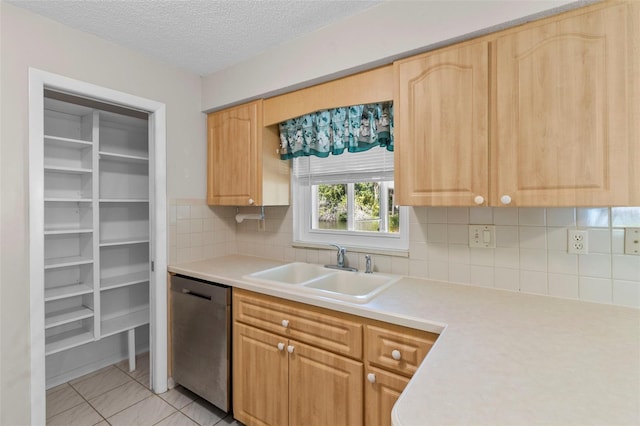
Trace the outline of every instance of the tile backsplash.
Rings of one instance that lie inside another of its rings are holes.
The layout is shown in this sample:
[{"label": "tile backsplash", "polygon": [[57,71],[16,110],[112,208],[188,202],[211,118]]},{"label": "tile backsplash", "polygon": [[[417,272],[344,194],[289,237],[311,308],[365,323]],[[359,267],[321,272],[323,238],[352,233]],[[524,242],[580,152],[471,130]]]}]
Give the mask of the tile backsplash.
[{"label": "tile backsplash", "polygon": [[[640,307],[640,256],[624,255],[624,227],[640,227],[640,208],[465,208],[413,207],[410,216],[410,245],[408,257],[373,254],[374,269],[378,271],[472,285],[633,307]],[[266,207],[264,224],[252,219],[236,224],[234,218],[237,209],[231,207],[208,207],[203,200],[174,200],[170,206],[170,262],[196,260],[233,253],[251,255],[285,261],[300,261],[324,264],[334,262],[334,249],[296,248],[292,246],[292,210],[286,207]],[[468,224],[491,224],[496,226],[496,249],[468,248]],[[589,253],[585,255],[567,254],[567,229],[587,229]],[[348,263],[364,269],[364,253],[347,252]]]}]

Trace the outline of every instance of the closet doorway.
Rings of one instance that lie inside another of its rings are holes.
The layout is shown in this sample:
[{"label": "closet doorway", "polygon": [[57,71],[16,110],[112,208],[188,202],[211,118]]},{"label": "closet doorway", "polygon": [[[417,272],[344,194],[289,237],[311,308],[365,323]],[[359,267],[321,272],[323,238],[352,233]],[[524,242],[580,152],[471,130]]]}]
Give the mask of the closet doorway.
[{"label": "closet doorway", "polygon": [[46,389],[127,358],[134,369],[136,351],[150,351],[150,386],[156,394],[167,390],[166,203],[166,165],[165,106],[161,103],[34,69],[29,69],[29,188],[30,242],[31,424],[45,424]]}]

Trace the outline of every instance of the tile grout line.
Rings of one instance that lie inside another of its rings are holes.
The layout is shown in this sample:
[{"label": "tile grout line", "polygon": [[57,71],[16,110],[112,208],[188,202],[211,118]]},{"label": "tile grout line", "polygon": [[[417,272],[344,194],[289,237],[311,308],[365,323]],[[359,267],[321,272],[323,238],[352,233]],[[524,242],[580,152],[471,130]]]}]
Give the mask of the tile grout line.
[{"label": "tile grout line", "polygon": [[104,421],[106,421],[110,426],[110,424],[104,416],[99,412],[96,409],[89,401],[85,396],[80,393],[70,382],[68,382],[69,386],[86,402],[93,411],[97,413],[100,418]]}]

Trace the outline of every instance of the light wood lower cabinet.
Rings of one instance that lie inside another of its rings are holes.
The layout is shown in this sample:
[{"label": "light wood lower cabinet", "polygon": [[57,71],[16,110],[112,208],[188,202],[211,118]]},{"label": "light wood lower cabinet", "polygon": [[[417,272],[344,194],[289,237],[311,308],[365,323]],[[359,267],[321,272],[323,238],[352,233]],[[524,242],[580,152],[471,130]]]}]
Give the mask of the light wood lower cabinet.
[{"label": "light wood lower cabinet", "polygon": [[[299,426],[343,425],[348,426],[390,424],[393,405],[437,337],[433,334],[263,295],[239,289],[233,289],[233,393],[234,417],[246,425]],[[368,374],[374,374],[376,378],[373,383],[368,380]]]},{"label": "light wood lower cabinet", "polygon": [[395,403],[406,386],[410,379],[375,367],[369,366],[366,372],[367,374],[365,386],[365,424],[369,426],[386,426],[391,425],[391,411]]}]

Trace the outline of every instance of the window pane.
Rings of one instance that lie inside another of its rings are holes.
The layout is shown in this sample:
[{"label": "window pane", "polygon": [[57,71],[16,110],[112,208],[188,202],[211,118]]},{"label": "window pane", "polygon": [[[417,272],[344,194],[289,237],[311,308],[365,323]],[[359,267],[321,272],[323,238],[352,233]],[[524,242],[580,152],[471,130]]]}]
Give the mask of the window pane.
[{"label": "window pane", "polygon": [[381,231],[380,222],[380,183],[376,182],[360,182],[354,184],[355,196],[354,221],[354,226],[356,231],[377,232]]},{"label": "window pane", "polygon": [[318,221],[316,229],[347,230],[347,184],[323,184],[317,186],[317,213]]}]

